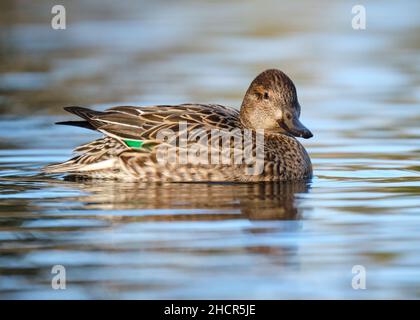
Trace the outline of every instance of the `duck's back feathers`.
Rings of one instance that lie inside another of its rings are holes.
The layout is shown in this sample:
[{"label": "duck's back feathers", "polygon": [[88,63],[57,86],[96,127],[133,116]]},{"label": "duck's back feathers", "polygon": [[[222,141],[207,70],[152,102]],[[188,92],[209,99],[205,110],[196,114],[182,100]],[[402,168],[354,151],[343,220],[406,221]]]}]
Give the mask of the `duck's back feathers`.
[{"label": "duck's back feathers", "polygon": [[143,107],[125,106],[121,106],[113,107],[105,111],[95,111],[87,108],[75,106],[65,108],[65,110],[78,116],[86,120],[84,121],[73,121],[61,122],[58,124],[72,125],[97,130],[115,138],[144,139],[146,140],[155,139],[157,132],[162,129],[169,129],[177,131],[180,123],[186,123],[206,128],[226,129],[227,130],[240,127],[239,114],[237,110],[219,105],[191,104],[185,104],[176,106],[167,105]]},{"label": "duck's back feathers", "polygon": [[[151,157],[153,147],[161,143],[158,134],[170,129],[174,133],[173,140],[181,134],[189,132],[198,127],[208,133],[213,129],[231,130],[240,127],[239,114],[237,110],[219,105],[189,104],[176,106],[165,105],[144,107],[124,106],[117,106],[101,112],[78,106],[66,107],[65,110],[81,117],[85,121],[72,121],[60,122],[59,124],[76,126],[96,130],[103,133],[105,137],[79,147],[74,150],[78,155],[63,163],[49,165],[43,169],[47,173],[83,173],[96,171],[102,173],[107,170],[111,170],[115,164],[111,160],[117,159],[121,161],[133,158],[133,152],[137,158]],[[123,157],[122,152],[126,152]]]}]

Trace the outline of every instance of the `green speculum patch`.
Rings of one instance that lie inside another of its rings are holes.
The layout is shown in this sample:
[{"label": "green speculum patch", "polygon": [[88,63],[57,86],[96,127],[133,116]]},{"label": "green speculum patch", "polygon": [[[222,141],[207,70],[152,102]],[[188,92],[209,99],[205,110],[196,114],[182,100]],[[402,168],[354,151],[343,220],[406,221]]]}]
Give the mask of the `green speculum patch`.
[{"label": "green speculum patch", "polygon": [[127,139],[125,140],[124,141],[124,142],[128,147],[137,149],[141,149],[143,144],[144,144],[144,142],[140,140],[131,140]]}]

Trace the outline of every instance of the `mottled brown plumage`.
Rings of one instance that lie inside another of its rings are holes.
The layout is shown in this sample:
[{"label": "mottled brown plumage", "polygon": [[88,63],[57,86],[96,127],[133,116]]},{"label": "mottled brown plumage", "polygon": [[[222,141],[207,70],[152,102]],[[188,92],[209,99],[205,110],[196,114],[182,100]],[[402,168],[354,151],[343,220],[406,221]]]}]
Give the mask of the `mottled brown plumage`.
[{"label": "mottled brown plumage", "polygon": [[[45,171],[51,173],[63,173],[100,178],[114,178],[147,181],[172,181],[176,182],[197,181],[273,181],[303,179],[311,177],[312,171],[310,159],[303,147],[294,136],[309,138],[313,134],[299,122],[300,109],[294,84],[285,74],[278,70],[272,69],[263,72],[252,82],[245,95],[240,112],[235,109],[218,105],[191,104],[138,107],[130,106],[117,106],[102,112],[80,107],[67,107],[66,110],[81,117],[85,121],[72,121],[62,123],[96,130],[104,134],[104,137],[75,149],[77,156],[63,163],[46,166]],[[201,158],[185,157],[192,150],[198,150]],[[222,137],[228,137],[226,141],[215,134],[216,130]]]}]

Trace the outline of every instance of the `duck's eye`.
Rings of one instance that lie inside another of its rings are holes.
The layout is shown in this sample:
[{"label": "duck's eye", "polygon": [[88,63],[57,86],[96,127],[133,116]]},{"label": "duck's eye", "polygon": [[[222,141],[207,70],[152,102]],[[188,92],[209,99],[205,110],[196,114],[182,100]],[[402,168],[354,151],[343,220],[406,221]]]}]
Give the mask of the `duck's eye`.
[{"label": "duck's eye", "polygon": [[268,92],[264,92],[263,98],[266,100],[270,99],[269,98],[269,96]]}]

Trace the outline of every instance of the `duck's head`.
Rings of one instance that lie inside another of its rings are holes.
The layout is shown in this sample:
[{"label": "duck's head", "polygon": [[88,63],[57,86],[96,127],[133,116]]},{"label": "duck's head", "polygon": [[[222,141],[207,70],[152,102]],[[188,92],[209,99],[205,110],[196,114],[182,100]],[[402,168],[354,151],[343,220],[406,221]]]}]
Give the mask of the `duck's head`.
[{"label": "duck's head", "polygon": [[299,120],[301,109],[298,100],[295,86],[290,78],[278,69],[269,69],[258,75],[252,82],[246,93],[241,107],[240,118],[244,127],[252,129],[263,129],[268,132],[281,133],[297,137],[310,138],[314,135]]}]

